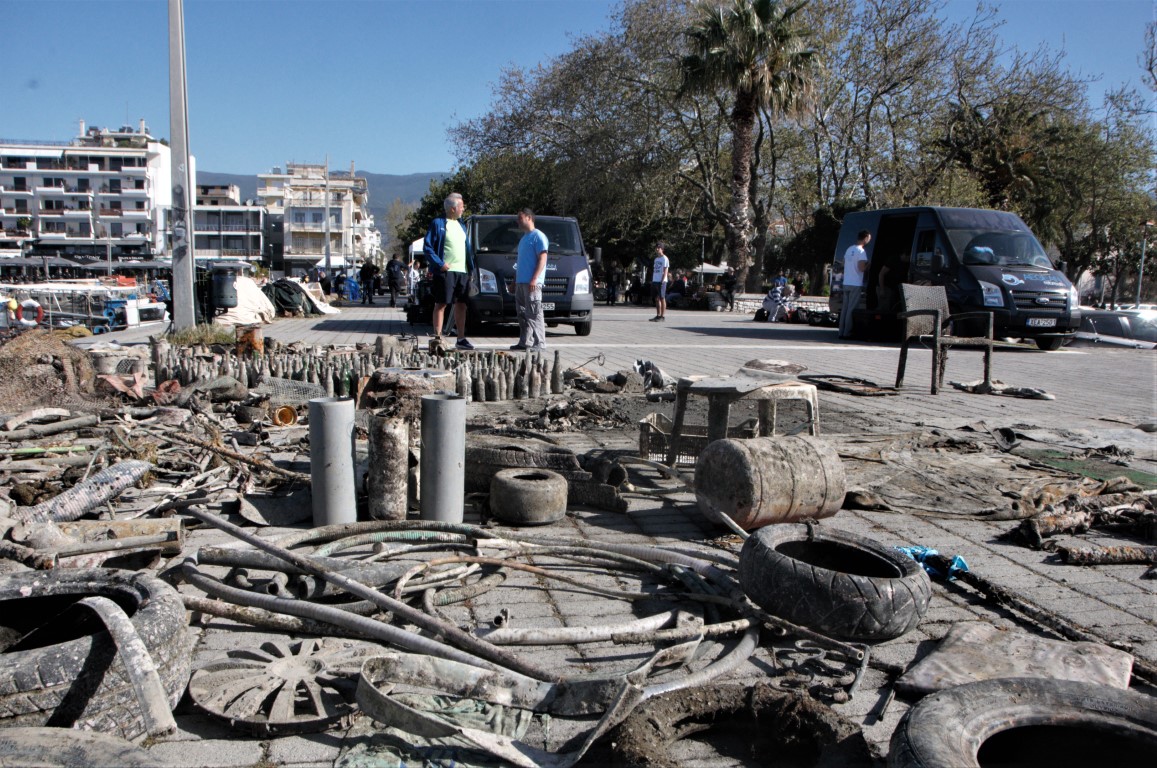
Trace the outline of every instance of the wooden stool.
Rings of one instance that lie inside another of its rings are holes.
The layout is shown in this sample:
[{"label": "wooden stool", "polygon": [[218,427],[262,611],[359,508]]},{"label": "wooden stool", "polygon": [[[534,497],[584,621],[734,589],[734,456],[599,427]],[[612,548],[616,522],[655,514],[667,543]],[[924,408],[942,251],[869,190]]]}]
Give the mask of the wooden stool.
[{"label": "wooden stool", "polygon": [[814,385],[793,380],[778,381],[749,376],[719,377],[696,377],[681,378],[677,385],[675,414],[666,461],[667,466],[674,466],[678,452],[678,441],[682,432],[689,394],[708,397],[708,417],[707,432],[708,442],[725,438],[727,434],[731,403],[746,398],[759,400],[759,436],[770,436],[775,434],[778,404],[782,400],[804,400],[807,405],[809,434],[814,436],[819,434],[819,414],[818,391]]}]

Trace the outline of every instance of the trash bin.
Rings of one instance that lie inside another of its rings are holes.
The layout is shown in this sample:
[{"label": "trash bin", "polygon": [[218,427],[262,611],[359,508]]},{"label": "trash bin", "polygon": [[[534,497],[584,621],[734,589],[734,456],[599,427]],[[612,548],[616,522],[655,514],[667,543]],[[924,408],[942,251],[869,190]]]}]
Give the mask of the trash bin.
[{"label": "trash bin", "polygon": [[230,309],[238,306],[238,297],[236,287],[236,280],[237,274],[236,269],[229,267],[218,267],[213,270],[212,281],[212,303],[214,308],[221,309]]}]

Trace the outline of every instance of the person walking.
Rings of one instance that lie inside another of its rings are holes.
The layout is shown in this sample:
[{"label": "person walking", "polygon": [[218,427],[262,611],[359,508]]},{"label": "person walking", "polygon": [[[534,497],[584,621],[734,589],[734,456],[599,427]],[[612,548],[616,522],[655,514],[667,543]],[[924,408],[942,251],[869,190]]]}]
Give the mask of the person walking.
[{"label": "person walking", "polygon": [[652,264],[651,291],[651,296],[656,308],[657,315],[649,321],[656,322],[664,322],[666,306],[666,286],[670,264],[669,259],[665,254],[663,242],[656,245],[656,255]]},{"label": "person walking", "polygon": [[433,274],[432,288],[434,303],[432,322],[436,339],[441,337],[445,309],[447,305],[452,305],[458,337],[456,348],[464,350],[474,350],[474,345],[466,338],[467,301],[469,286],[469,274],[473,267],[471,247],[466,230],[459,221],[464,211],[464,201],[460,193],[452,193],[444,199],[445,216],[433,219],[424,240],[423,252]]},{"label": "person walking", "polygon": [[390,307],[395,309],[396,305],[397,296],[403,284],[405,267],[399,258],[397,254],[393,254],[387,263],[386,268],[387,287],[390,295]]},{"label": "person walking", "polygon": [[371,261],[367,260],[363,264],[359,272],[359,281],[362,291],[361,304],[373,304],[373,287],[374,277],[377,267]]},{"label": "person walking", "polygon": [[734,311],[734,307],[735,287],[737,283],[737,278],[733,267],[728,267],[727,271],[721,279],[721,295],[727,305],[729,311]]},{"label": "person walking", "polygon": [[535,228],[535,214],[530,208],[524,208],[518,212],[518,226],[525,233],[518,244],[515,281],[515,303],[520,332],[518,343],[510,347],[511,351],[530,349],[537,352],[545,351],[545,326],[542,302],[542,293],[548,256],[549,240],[543,233]]},{"label": "person walking", "polygon": [[841,309],[839,325],[839,338],[846,339],[851,337],[854,312],[859,303],[869,262],[865,248],[871,240],[871,233],[866,229],[858,232],[856,243],[849,247],[844,255],[843,276],[843,303]]},{"label": "person walking", "polygon": [[417,304],[419,287],[422,277],[422,266],[419,259],[415,257],[411,261],[407,275],[408,304]]}]

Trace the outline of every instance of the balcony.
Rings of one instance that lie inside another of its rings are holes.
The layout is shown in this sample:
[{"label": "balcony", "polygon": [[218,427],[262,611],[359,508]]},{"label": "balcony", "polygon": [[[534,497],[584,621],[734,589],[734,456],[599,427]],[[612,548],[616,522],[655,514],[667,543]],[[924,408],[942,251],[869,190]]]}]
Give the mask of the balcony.
[{"label": "balcony", "polygon": [[101,207],[98,212],[101,217],[120,218],[124,216],[127,212],[125,209],[117,208],[107,208]]},{"label": "balcony", "polygon": [[120,169],[119,173],[125,176],[140,177],[147,175],[148,170],[147,166],[125,166]]},{"label": "balcony", "polygon": [[146,188],[125,187],[118,193],[124,196],[137,197],[147,197],[150,191]]},{"label": "balcony", "polygon": [[40,196],[55,196],[67,194],[65,186],[35,186],[35,193]]}]

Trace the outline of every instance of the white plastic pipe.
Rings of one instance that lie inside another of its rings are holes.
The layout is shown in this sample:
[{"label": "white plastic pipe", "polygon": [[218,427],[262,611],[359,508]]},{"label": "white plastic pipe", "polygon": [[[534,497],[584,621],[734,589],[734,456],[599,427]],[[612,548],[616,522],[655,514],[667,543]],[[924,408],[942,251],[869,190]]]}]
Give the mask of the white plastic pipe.
[{"label": "white plastic pipe", "polygon": [[313,519],[315,526],[354,523],[357,517],[354,451],[355,443],[355,406],[352,398],[334,398],[313,398],[309,402],[309,416]]},{"label": "white plastic pipe", "polygon": [[465,428],[466,400],[455,394],[438,393],[421,396],[420,512],[423,520],[454,523],[463,523],[464,503]]}]

